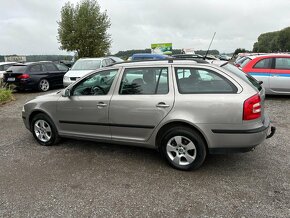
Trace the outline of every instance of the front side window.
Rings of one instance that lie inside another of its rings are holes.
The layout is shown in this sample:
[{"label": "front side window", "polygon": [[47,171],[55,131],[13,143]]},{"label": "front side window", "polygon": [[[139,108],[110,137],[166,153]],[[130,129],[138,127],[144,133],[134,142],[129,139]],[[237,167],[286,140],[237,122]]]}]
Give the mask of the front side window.
[{"label": "front side window", "polygon": [[276,58],[275,67],[275,69],[281,69],[290,70],[290,58]]},{"label": "front side window", "polygon": [[54,64],[50,63],[45,63],[42,65],[44,65],[47,71],[58,71],[58,70]]},{"label": "front side window", "polygon": [[167,94],[169,90],[168,83],[168,68],[162,67],[157,67],[155,68],[142,68],[126,69],[124,72],[120,87],[119,93],[128,95],[145,94],[149,95],[156,94]]},{"label": "front side window", "polygon": [[195,68],[182,67],[178,68],[175,68],[176,77],[177,79],[178,89],[181,94],[207,93],[236,93],[237,89],[229,80],[215,72],[211,70],[207,69]]},{"label": "front side window", "polygon": [[265,58],[267,59],[263,59],[259,61],[255,64],[253,68],[260,69],[270,69],[271,67],[271,59],[269,58]]},{"label": "front side window", "polygon": [[119,70],[115,69],[113,70],[108,70],[96,73],[89,76],[84,79],[74,86],[72,90],[72,95],[75,96],[81,96],[86,95],[84,96],[93,95],[106,95],[109,91],[118,71]]}]

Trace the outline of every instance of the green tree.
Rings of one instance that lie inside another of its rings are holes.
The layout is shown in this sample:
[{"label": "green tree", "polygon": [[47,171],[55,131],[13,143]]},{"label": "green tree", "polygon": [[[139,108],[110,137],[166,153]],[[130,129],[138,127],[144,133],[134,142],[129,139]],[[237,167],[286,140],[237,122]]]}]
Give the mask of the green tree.
[{"label": "green tree", "polygon": [[78,58],[85,57],[98,57],[103,56],[108,53],[111,43],[111,37],[107,31],[111,24],[108,15],[104,12],[100,12],[100,7],[96,0],[83,0],[75,6],[72,3],[68,2],[62,7],[61,14],[61,19],[58,23],[59,26],[58,31],[58,40],[61,44],[61,49],[69,51],[77,52]]},{"label": "green tree", "polygon": [[240,53],[242,53],[251,52],[243,48],[237,48],[234,53],[234,55],[236,55]]}]

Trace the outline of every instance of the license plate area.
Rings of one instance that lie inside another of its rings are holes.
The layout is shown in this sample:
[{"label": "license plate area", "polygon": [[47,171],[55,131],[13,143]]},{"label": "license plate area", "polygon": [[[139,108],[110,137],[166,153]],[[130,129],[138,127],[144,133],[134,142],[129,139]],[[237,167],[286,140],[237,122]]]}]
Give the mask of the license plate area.
[{"label": "license plate area", "polygon": [[8,80],[6,81],[11,81],[9,82],[15,81],[15,78],[11,77],[6,79]]}]

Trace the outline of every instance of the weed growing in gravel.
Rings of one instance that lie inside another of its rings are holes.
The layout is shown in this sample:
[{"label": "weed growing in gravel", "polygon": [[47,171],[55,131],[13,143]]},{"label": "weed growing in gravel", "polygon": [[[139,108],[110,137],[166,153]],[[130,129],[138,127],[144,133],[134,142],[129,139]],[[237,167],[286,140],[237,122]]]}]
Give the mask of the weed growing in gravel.
[{"label": "weed growing in gravel", "polygon": [[12,91],[10,89],[6,89],[0,88],[0,104],[2,104],[10,101],[14,99],[13,98]]}]

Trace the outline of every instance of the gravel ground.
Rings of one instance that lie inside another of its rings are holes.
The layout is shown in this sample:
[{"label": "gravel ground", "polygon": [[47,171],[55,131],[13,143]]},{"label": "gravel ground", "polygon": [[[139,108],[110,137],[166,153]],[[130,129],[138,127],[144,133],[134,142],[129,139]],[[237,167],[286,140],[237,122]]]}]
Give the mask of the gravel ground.
[{"label": "gravel ground", "polygon": [[198,171],[184,172],[172,169],[162,160],[156,151],[147,149],[73,140],[63,140],[59,146],[45,147],[38,145],[29,132],[24,126],[21,119],[21,109],[23,104],[41,93],[30,93],[15,93],[16,100],[0,107],[0,217],[123,217],[241,217],[289,217],[290,213],[290,103],[290,97],[267,97],[266,107],[277,130],[276,135],[259,146],[252,152],[242,154],[209,156],[203,166]]}]

